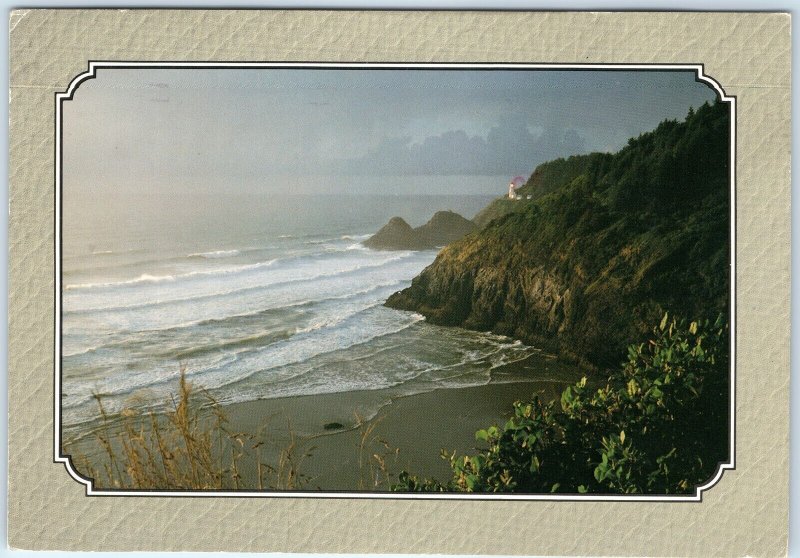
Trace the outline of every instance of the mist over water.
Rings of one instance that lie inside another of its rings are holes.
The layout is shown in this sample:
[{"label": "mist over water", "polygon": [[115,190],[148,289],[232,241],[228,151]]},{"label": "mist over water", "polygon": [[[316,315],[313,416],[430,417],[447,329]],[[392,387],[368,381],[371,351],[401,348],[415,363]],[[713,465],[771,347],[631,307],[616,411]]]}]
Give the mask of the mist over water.
[{"label": "mist over water", "polygon": [[91,215],[91,206],[74,207],[64,218],[62,294],[62,417],[66,429],[75,433],[98,415],[92,392],[101,393],[107,411],[160,406],[176,388],[181,365],[189,378],[224,403],[285,396],[393,388],[394,395],[486,383],[493,367],[526,357],[533,349],[496,335],[430,326],[417,314],[387,309],[382,304],[390,294],[409,285],[412,278],[433,261],[437,251],[374,251],[360,245],[392,216],[400,215],[416,226],[428,220],[436,211],[450,209],[470,218],[492,199],[485,196],[273,196],[241,195],[209,200],[190,206],[158,200],[139,200],[120,210]]}]

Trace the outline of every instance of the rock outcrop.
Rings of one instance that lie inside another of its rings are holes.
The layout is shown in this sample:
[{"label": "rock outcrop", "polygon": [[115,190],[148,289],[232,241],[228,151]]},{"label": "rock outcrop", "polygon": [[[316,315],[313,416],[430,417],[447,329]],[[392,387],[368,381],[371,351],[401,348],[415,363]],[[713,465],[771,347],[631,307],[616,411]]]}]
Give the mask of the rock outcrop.
[{"label": "rock outcrop", "polygon": [[362,243],[369,248],[385,250],[421,250],[437,248],[458,240],[476,229],[476,225],[458,214],[451,211],[439,211],[427,223],[414,229],[400,217],[394,217],[374,235]]},{"label": "rock outcrop", "polygon": [[375,249],[414,249],[417,244],[414,229],[404,220],[400,217],[394,217],[374,235],[362,243],[366,246]]}]

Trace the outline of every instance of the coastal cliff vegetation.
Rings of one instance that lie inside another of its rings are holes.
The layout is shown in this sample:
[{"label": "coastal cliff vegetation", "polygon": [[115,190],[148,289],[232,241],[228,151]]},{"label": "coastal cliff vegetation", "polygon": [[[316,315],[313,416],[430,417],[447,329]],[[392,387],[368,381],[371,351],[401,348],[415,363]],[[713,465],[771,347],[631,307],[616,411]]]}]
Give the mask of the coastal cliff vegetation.
[{"label": "coastal cliff vegetation", "polygon": [[628,145],[615,154],[599,153],[560,160],[540,166],[521,190],[523,199],[498,201],[475,219],[484,227],[445,247],[430,266],[414,279],[410,287],[391,296],[386,303],[389,307],[422,313],[430,323],[491,331],[547,348],[592,369],[611,369],[619,363],[629,343],[643,338],[667,310],[681,316],[727,315],[729,292],[730,215],[729,182],[729,107],[719,101],[690,112],[684,122],[665,120],[653,131],[629,140]]},{"label": "coastal cliff vegetation", "polygon": [[685,322],[665,315],[646,343],[629,345],[627,363],[610,374],[604,387],[592,392],[585,378],[564,390],[559,402],[543,401],[537,397],[515,403],[512,416],[505,424],[476,431],[476,439],[485,445],[472,455],[442,454],[452,469],[452,478],[441,481],[402,472],[392,490],[424,492],[491,492],[595,494],[690,494],[698,485],[711,480],[719,464],[728,456],[728,328],[721,316],[715,321]]}]

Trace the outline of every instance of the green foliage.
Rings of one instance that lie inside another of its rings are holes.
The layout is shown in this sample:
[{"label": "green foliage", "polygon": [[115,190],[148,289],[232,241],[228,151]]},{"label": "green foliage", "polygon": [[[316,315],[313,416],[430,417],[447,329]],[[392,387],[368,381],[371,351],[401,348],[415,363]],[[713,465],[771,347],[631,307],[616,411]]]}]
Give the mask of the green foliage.
[{"label": "green foliage", "polygon": [[557,190],[562,187],[569,184],[578,177],[590,171],[603,159],[610,156],[599,152],[585,155],[574,155],[567,158],[560,158],[540,164],[534,171],[526,183],[518,189],[518,193],[524,196],[531,195],[533,200],[538,199]]},{"label": "green foliage", "polygon": [[474,455],[445,455],[454,474],[446,483],[402,473],[393,490],[402,491],[617,493],[657,494],[686,493],[712,476],[718,463],[727,456],[728,352],[728,328],[720,316],[715,322],[675,320],[665,314],[647,342],[629,346],[627,363],[609,377],[605,386],[592,392],[585,378],[564,390],[560,402],[545,403],[538,398],[514,404],[513,415],[503,426],[493,426],[476,432],[476,439],[486,444]]},{"label": "green foliage", "polygon": [[584,364],[603,369],[614,367],[632,339],[641,339],[667,309],[684,316],[727,314],[730,294],[729,104],[719,102],[701,106],[683,122],[665,121],[654,130],[633,139],[618,153],[580,156],[541,165],[524,189],[543,194],[535,200],[495,201],[483,215],[492,219],[479,231],[447,246],[408,288],[388,298],[387,306],[419,312],[432,322],[500,333],[547,348]]},{"label": "green foliage", "polygon": [[605,178],[611,186],[608,193],[608,199],[611,206],[618,211],[649,209],[656,210],[701,199],[715,188],[724,188],[727,180],[729,155],[729,119],[725,118],[728,107],[720,102],[710,105],[706,103],[696,112],[690,111],[685,122],[667,121],[661,123],[654,131],[641,135],[620,152]]},{"label": "green foliage", "polygon": [[[540,164],[534,171],[526,183],[516,191],[524,198],[520,200],[511,200],[504,196],[494,201],[476,215],[473,220],[479,228],[483,228],[492,221],[512,213],[523,213],[531,203],[569,184],[578,177],[585,173],[594,171],[602,161],[611,156],[607,154],[594,153],[586,155],[576,155],[566,158],[561,158]],[[526,199],[529,194],[532,200]]]}]

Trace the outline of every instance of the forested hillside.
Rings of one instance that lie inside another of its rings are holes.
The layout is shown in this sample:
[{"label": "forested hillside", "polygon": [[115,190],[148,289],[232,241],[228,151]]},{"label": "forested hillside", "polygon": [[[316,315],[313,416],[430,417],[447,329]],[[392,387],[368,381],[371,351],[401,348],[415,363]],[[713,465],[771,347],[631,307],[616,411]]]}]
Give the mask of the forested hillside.
[{"label": "forested hillside", "polygon": [[618,366],[628,344],[640,340],[666,312],[689,317],[714,317],[721,312],[727,321],[729,294],[730,211],[729,156],[730,105],[719,102],[691,111],[684,122],[664,121],[653,131],[632,139],[616,154],[596,154],[561,159],[538,167],[520,193],[534,198],[507,203],[514,208],[510,213],[492,206],[475,219],[483,229],[447,246],[408,288],[389,297],[387,306],[420,312],[432,323],[492,331],[551,348],[563,356],[602,368]]}]

